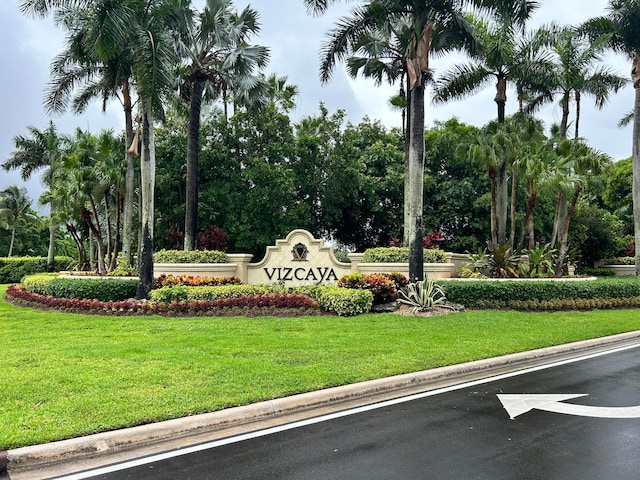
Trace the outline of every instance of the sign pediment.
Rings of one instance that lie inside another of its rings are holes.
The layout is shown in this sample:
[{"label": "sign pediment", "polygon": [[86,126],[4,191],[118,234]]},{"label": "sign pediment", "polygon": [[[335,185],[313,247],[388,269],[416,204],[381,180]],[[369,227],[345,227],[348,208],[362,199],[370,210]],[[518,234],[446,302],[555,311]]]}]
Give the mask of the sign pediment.
[{"label": "sign pediment", "polygon": [[260,262],[248,264],[248,271],[249,283],[260,284],[270,284],[279,283],[290,286],[321,284],[333,284],[342,276],[351,272],[351,264],[339,262],[335,257],[332,247],[326,246],[323,240],[314,238],[310,232],[302,229],[296,229],[289,233],[286,238],[277,240],[275,244],[267,247],[264,258]]}]

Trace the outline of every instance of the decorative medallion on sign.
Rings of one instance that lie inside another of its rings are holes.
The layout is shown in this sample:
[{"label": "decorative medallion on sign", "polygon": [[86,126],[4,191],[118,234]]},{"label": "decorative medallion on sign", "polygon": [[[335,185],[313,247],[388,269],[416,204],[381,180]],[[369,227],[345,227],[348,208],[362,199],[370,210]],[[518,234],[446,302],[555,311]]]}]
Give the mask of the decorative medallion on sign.
[{"label": "decorative medallion on sign", "polygon": [[301,243],[299,243],[295,245],[291,251],[293,255],[293,261],[306,261],[308,252],[308,250],[307,246]]}]

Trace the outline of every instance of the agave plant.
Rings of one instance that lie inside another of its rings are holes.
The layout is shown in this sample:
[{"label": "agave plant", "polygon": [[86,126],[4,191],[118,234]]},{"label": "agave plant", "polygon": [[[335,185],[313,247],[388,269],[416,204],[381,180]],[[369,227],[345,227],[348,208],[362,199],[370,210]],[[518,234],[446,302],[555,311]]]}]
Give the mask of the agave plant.
[{"label": "agave plant", "polygon": [[408,284],[406,291],[400,291],[398,295],[398,302],[409,305],[413,307],[413,313],[426,310],[436,306],[445,306],[446,298],[443,288],[432,280],[427,278],[418,282]]}]

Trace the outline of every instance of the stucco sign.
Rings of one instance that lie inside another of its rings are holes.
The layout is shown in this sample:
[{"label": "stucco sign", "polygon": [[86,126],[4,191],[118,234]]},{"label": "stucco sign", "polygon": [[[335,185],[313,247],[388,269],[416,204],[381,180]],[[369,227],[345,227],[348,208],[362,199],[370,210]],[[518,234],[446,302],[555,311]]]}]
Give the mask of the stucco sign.
[{"label": "stucco sign", "polygon": [[314,238],[310,232],[298,228],[289,233],[285,239],[277,240],[274,246],[267,247],[265,257],[259,263],[249,263],[247,273],[249,284],[268,284],[281,283],[291,286],[335,283],[343,275],[351,273],[351,264],[339,262],[335,257],[332,247],[326,246],[323,240]]}]

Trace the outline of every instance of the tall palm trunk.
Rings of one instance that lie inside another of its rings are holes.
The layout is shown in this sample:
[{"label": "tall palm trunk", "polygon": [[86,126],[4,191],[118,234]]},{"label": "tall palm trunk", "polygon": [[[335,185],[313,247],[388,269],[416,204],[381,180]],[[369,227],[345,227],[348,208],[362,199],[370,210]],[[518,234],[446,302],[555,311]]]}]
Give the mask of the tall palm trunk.
[{"label": "tall palm trunk", "polygon": [[56,232],[57,226],[54,220],[54,215],[55,209],[54,202],[52,199],[50,202],[49,229],[49,241],[47,259],[47,272],[53,272],[55,268],[55,254]]},{"label": "tall palm trunk", "polygon": [[122,91],[125,117],[126,139],[126,147],[125,160],[126,164],[124,206],[123,211],[122,252],[126,266],[132,266],[132,258],[133,228],[134,220],[133,216],[135,192],[135,154],[128,151],[129,147],[132,143],[134,138],[132,104],[128,81],[125,81]]},{"label": "tall palm trunk", "polygon": [[560,277],[562,276],[564,264],[568,251],[568,233],[571,219],[575,211],[578,199],[582,190],[579,184],[576,184],[574,191],[573,197],[566,216],[565,217],[562,226],[562,231],[560,237],[560,246],[558,256],[555,267],[555,276]]},{"label": "tall palm trunk", "polygon": [[409,278],[411,282],[421,281],[424,275],[423,248],[422,240],[423,230],[423,200],[424,154],[424,84],[422,83],[411,90],[411,97],[409,119],[409,141],[408,158],[409,192],[410,196],[409,203]]},{"label": "tall palm trunk", "polygon": [[574,138],[579,138],[579,125],[581,117],[581,95],[580,91],[576,90],[575,92],[576,112]]},{"label": "tall palm trunk", "polygon": [[498,118],[497,116],[498,123],[503,124],[506,118],[505,114],[507,97],[506,93],[507,87],[507,80],[505,76],[499,74],[496,86],[496,95],[493,100],[496,102],[498,111]]},{"label": "tall palm trunk", "polygon": [[197,225],[198,215],[198,182],[199,160],[199,144],[200,120],[202,97],[205,85],[205,80],[198,80],[193,83],[193,90],[191,94],[187,151],[186,192],[185,230],[184,243],[184,250],[190,251],[195,250],[196,244]]},{"label": "tall palm trunk", "polygon": [[136,297],[140,299],[148,298],[153,286],[153,245],[154,221],[155,161],[155,145],[153,116],[150,103],[147,99],[143,102],[141,170],[141,241],[141,250],[139,262],[139,280]]},{"label": "tall palm trunk", "polygon": [[15,218],[11,226],[11,236],[9,249],[7,257],[12,257],[14,243],[15,241],[16,222]]},{"label": "tall palm trunk", "polygon": [[637,70],[640,69],[640,53],[637,53],[634,59],[632,73],[632,78],[635,91],[633,131],[632,158],[632,172],[633,178],[632,193],[634,224],[635,254],[635,268],[636,276],[640,276],[640,72]]},{"label": "tall palm trunk", "polygon": [[565,92],[563,96],[561,101],[562,115],[559,134],[561,138],[567,138],[568,123],[569,113],[569,92]]},{"label": "tall palm trunk", "polygon": [[404,198],[403,202],[404,208],[404,222],[403,241],[404,245],[409,245],[409,233],[411,228],[409,208],[411,195],[410,188],[409,165],[409,133],[411,126],[410,117],[411,119],[411,91],[409,87],[409,81],[407,75],[407,101],[406,124],[404,127],[404,173]]}]

